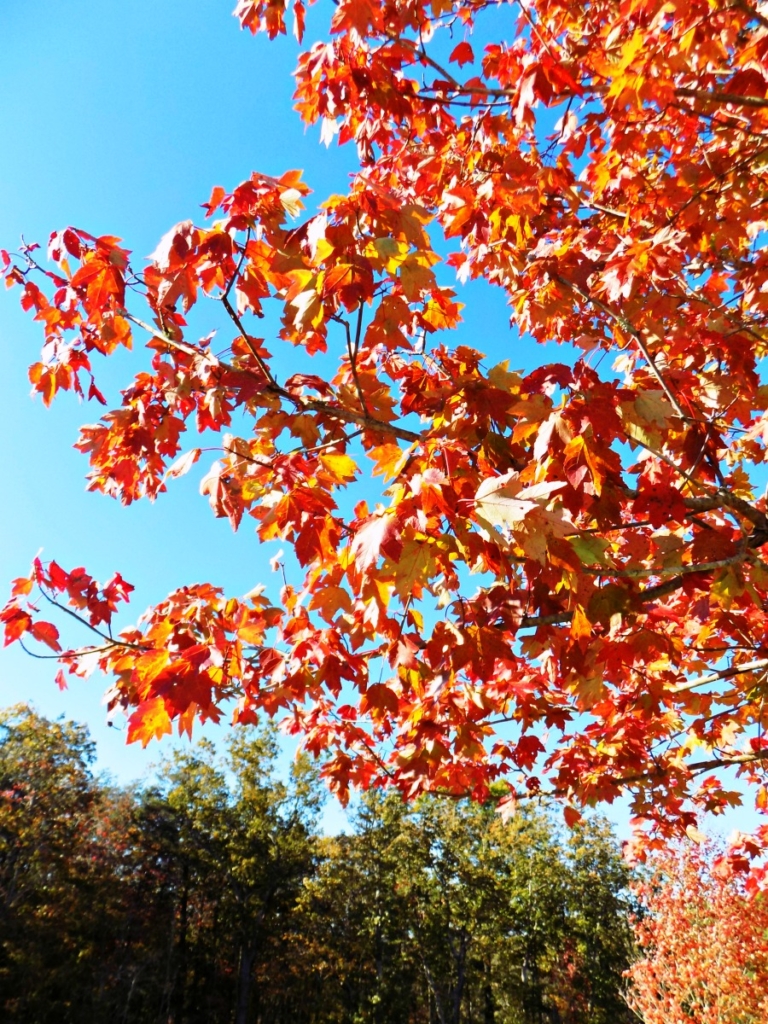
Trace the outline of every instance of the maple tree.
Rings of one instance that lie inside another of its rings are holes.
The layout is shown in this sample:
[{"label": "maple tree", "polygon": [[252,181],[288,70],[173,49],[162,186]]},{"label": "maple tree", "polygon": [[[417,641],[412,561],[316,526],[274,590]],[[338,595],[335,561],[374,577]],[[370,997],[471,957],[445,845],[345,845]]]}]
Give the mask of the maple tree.
[{"label": "maple tree", "polygon": [[[200,223],[176,223],[141,268],[116,238],[69,227],[51,235],[46,266],[32,245],[0,255],[4,277],[45,332],[45,348],[29,377],[47,405],[63,390],[101,402],[95,357],[145,343],[147,360],[114,409],[83,429],[77,446],[90,461],[89,487],[125,502],[158,496],[212,447],[217,455],[200,485],[214,512],[237,528],[249,516],[261,540],[287,542],[296,556],[278,598],[259,588],[239,599],[208,583],[176,590],[128,629],[114,620],[132,588],[118,575],[102,587],[85,571],[37,561],[2,612],[6,642],[46,644],[74,675],[98,667],[112,678],[108,703],[130,715],[129,738],[142,741],[220,714],[230,700],[238,723],[278,714],[324,762],[324,776],[343,799],[351,785],[395,784],[409,797],[425,789],[488,799],[494,780],[507,780],[501,808],[548,791],[564,797],[569,822],[586,806],[630,792],[635,820],[651,824],[654,843],[741,799],[736,774],[752,784],[759,808],[768,808],[765,731],[768,509],[761,491],[768,430],[768,387],[763,383],[768,277],[764,247],[768,116],[768,14],[748,1],[535,0],[506,5],[474,0],[337,0],[326,37],[299,55],[295,108],[307,124],[321,123],[323,141],[355,144],[360,162],[347,191],[304,213],[309,189],[298,171],[214,188]],[[508,295],[513,327],[537,341],[562,343],[566,359],[522,374],[451,338],[462,317],[453,276],[483,279]],[[304,34],[303,0],[239,0],[235,14],[250,32]],[[203,295],[218,300],[229,327],[225,354],[186,324]],[[63,607],[96,634],[91,646],[68,647],[43,610]],[[302,353],[299,371],[280,377],[273,345]],[[765,825],[734,851],[743,865],[768,842]],[[259,320],[275,308],[282,322],[273,339],[259,337]]]},{"label": "maple tree", "polygon": [[761,1024],[768,1012],[768,905],[763,894],[752,900],[731,873],[713,867],[713,856],[689,845],[688,850],[669,852],[656,858],[656,873],[639,891],[645,914],[633,924],[640,955],[627,973],[629,984],[627,1001],[643,1024],[668,1024],[672,1021],[694,1021],[698,1024]]}]

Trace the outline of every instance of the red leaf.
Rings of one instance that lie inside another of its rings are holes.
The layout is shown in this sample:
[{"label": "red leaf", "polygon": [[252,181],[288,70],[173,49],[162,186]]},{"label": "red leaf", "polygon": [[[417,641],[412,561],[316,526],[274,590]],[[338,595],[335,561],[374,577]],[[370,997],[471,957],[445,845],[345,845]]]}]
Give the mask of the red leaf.
[{"label": "red leaf", "polygon": [[569,828],[572,828],[582,821],[582,814],[576,809],[569,805],[565,805],[563,809],[563,815],[566,823]]},{"label": "red leaf", "polygon": [[394,692],[387,686],[383,684],[374,684],[368,687],[365,696],[365,704],[369,707],[381,711],[386,711],[393,714],[397,713],[399,706],[398,698]]},{"label": "red leaf", "polygon": [[471,45],[467,41],[463,41],[454,48],[449,57],[449,61],[458,63],[461,66],[473,62],[475,58]]},{"label": "red leaf", "polygon": [[107,401],[95,384],[95,382],[92,378],[91,381],[88,392],[88,399],[96,399],[101,405],[106,405]]},{"label": "red leaf", "polygon": [[26,612],[14,605],[8,605],[0,614],[0,620],[5,624],[4,637],[4,646],[7,646],[20,638],[23,634],[29,630],[32,624],[32,617]]},{"label": "red leaf", "polygon": [[37,622],[31,626],[30,631],[35,638],[49,647],[55,652],[59,652],[61,648],[59,641],[59,632],[56,626],[48,622]]}]

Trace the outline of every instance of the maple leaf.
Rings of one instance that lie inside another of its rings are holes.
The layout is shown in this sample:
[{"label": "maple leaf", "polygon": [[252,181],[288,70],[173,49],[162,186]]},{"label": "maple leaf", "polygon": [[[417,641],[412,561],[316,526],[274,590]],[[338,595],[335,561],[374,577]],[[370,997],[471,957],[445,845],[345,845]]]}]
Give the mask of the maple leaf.
[{"label": "maple leaf", "polygon": [[201,448],[194,448],[182,456],[171,465],[166,471],[166,477],[176,478],[186,474],[198,460],[201,454]]},{"label": "maple leaf", "polygon": [[520,528],[530,513],[534,513],[539,520],[548,524],[553,532],[559,528],[564,533],[568,528],[567,521],[560,515],[545,512],[540,502],[565,486],[563,482],[548,482],[527,487],[521,486],[517,472],[513,471],[504,477],[493,478],[483,481],[476,493],[475,500],[479,521],[502,527],[514,531]]},{"label": "maple leaf", "polygon": [[57,628],[54,624],[47,622],[37,622],[32,624],[29,631],[39,641],[45,644],[55,652],[61,651],[61,646],[59,642],[59,632]]},{"label": "maple leaf", "polygon": [[171,732],[171,720],[164,699],[160,697],[153,697],[140,704],[136,711],[129,717],[128,724],[127,742],[133,742],[140,741],[145,748],[154,737],[158,739]]},{"label": "maple leaf", "polygon": [[327,586],[313,593],[309,605],[310,609],[317,609],[326,621],[332,622],[339,611],[352,612],[352,600],[347,590],[342,587],[334,586]]},{"label": "maple leaf", "polygon": [[0,620],[4,625],[4,647],[21,638],[31,627],[32,623],[32,619],[29,613],[12,603],[4,608],[0,614]]},{"label": "maple leaf", "polygon": [[367,521],[362,524],[355,536],[350,547],[350,552],[358,568],[364,572],[377,562],[384,546],[396,534],[397,525],[393,516],[384,513],[369,517]]},{"label": "maple leaf", "polygon": [[460,67],[467,63],[472,63],[475,59],[471,45],[466,41],[461,41],[452,51],[449,57],[449,61],[458,63]]}]

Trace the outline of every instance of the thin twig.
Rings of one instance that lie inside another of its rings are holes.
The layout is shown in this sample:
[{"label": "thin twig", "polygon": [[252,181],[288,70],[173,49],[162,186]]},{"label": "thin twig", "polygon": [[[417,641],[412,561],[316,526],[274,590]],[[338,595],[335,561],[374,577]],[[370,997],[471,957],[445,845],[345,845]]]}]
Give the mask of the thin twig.
[{"label": "thin twig", "polygon": [[61,611],[69,615],[82,625],[105,641],[108,647],[125,647],[144,652],[150,649],[148,647],[121,640],[116,640],[107,634],[102,632],[73,610],[66,607],[58,602],[47,593],[43,587],[39,585],[40,592],[49,603]]},{"label": "thin twig", "polygon": [[611,317],[620,327],[632,336],[656,379],[675,410],[683,422],[690,422],[691,417],[686,414],[680,405],[677,398],[664,379],[657,367],[647,347],[640,331],[631,324],[629,320],[576,283],[555,274],[554,279],[575,292],[582,298]]},{"label": "thin twig", "polygon": [[244,328],[238,315],[232,306],[226,293],[221,296],[221,300],[228,314],[238,328],[241,336],[245,342],[250,352],[271,388],[283,394],[285,390],[280,386],[267,365],[259,354],[250,337]]}]

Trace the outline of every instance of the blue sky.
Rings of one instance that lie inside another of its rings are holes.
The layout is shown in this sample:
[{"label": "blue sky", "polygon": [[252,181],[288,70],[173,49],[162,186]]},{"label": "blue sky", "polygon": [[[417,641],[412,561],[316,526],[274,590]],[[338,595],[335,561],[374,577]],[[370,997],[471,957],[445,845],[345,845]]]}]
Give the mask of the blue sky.
[{"label": "blue sky", "polygon": [[[354,164],[354,150],[321,146],[318,127],[306,130],[292,109],[293,71],[299,49],[292,38],[272,41],[241,32],[228,1],[134,0],[129,4],[91,0],[42,0],[34,6],[4,3],[0,12],[0,248],[16,248],[21,235],[44,246],[51,231],[71,224],[97,234],[117,234],[138,257],[151,253],[168,227],[182,219],[203,220],[201,206],[216,183],[230,188],[256,170],[274,175],[300,167],[315,193],[309,203],[344,189]],[[42,332],[19,308],[17,291],[0,294],[0,345],[5,370],[0,381],[0,471],[6,492],[0,507],[0,594],[13,577],[26,573],[38,549],[67,568],[83,565],[100,580],[118,570],[137,587],[125,622],[178,586],[208,579],[236,595],[271,577],[269,561],[278,546],[260,546],[247,523],[236,537],[225,520],[215,520],[197,488],[205,461],[154,504],[140,503],[126,508],[107,498],[85,492],[86,460],[71,448],[81,424],[98,418],[101,407],[63,395],[47,410],[31,396],[26,370],[38,357]],[[16,646],[0,651],[0,706],[29,699],[48,717],[64,715],[87,723],[98,745],[99,765],[123,783],[141,776],[169,749],[170,739],[146,749],[125,743],[124,722],[108,728],[101,700],[107,681],[98,675],[60,692],[54,683],[55,661],[33,661]],[[123,355],[104,363],[96,378],[112,404],[131,376],[137,360]],[[504,302],[499,294],[475,311],[475,324],[487,339],[490,320],[505,341],[510,338]],[[335,829],[344,821],[333,803],[326,812],[326,828]],[[314,19],[320,28],[328,13],[317,11]],[[201,318],[201,335],[210,328]]]},{"label": "blue sky", "polygon": [[[135,0],[128,4],[78,0],[45,0],[35,5],[1,4],[0,14],[0,247],[15,248],[20,236],[45,244],[50,231],[72,223],[91,232],[118,234],[139,257],[151,252],[164,232],[182,218],[202,219],[201,206],[214,184],[233,186],[255,169],[276,175],[290,167],[304,167],[319,195],[344,188],[351,153],[318,145],[318,130],[306,131],[291,110],[292,72],[298,48],[292,39],[269,42],[240,32],[229,3]],[[18,291],[0,296],[0,344],[3,354],[0,464],[6,497],[0,506],[0,581],[25,573],[39,548],[68,568],[82,564],[102,580],[118,569],[137,587],[130,618],[180,584],[210,579],[237,595],[269,575],[269,552],[262,549],[249,529],[234,537],[226,521],[214,520],[192,474],[154,505],[140,503],[127,509],[104,497],[85,493],[86,461],[72,449],[80,424],[98,418],[99,406],[81,404],[66,394],[47,411],[29,396],[27,369],[40,350],[41,332],[18,307]],[[62,714],[87,721],[99,745],[100,762],[122,780],[140,775],[160,751],[124,745],[124,736],[105,725],[101,698],[106,680],[96,676],[61,695],[53,683],[54,663],[32,661],[15,647],[0,652],[0,705],[31,698],[46,715]],[[130,357],[100,371],[111,399],[130,381]]]}]

